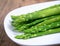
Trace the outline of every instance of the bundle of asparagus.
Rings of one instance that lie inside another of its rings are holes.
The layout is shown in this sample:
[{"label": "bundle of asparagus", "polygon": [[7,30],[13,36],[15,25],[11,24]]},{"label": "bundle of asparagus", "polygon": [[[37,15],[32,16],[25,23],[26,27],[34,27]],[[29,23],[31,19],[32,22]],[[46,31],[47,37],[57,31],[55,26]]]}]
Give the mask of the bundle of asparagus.
[{"label": "bundle of asparagus", "polygon": [[23,31],[26,33],[33,33],[37,32],[42,31],[41,28],[42,26],[42,29],[44,25],[47,25],[51,23],[55,23],[56,21],[60,21],[60,15],[56,17],[51,19],[46,20],[34,26],[33,26],[30,28],[26,30]]},{"label": "bundle of asparagus", "polygon": [[18,31],[19,32],[24,32],[24,34],[15,36],[15,38],[20,39],[27,39],[35,37],[44,35],[49,34],[60,32],[59,28],[60,30],[60,4],[52,6],[51,6],[47,8],[37,11],[31,13],[25,14],[18,16],[11,16],[12,20],[12,26],[14,26],[14,29]]}]

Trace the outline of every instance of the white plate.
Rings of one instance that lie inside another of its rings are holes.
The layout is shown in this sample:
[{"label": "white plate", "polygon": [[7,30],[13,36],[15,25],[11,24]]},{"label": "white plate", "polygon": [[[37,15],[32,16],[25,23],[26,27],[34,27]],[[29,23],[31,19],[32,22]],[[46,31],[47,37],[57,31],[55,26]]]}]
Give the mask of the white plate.
[{"label": "white plate", "polygon": [[27,6],[26,6],[19,8],[16,9],[8,13],[6,17],[5,16],[4,25],[5,31],[9,38],[13,41],[20,45],[47,45],[60,43],[60,33],[59,33],[48,35],[38,37],[29,39],[27,40],[19,39],[15,39],[14,36],[18,34],[22,34],[21,33],[15,32],[13,30],[13,26],[12,28],[11,22],[12,18],[11,20],[11,15],[17,15],[29,13],[35,11],[40,10],[47,7],[57,4],[60,4],[60,1],[51,1],[53,2],[48,2],[35,4]]}]

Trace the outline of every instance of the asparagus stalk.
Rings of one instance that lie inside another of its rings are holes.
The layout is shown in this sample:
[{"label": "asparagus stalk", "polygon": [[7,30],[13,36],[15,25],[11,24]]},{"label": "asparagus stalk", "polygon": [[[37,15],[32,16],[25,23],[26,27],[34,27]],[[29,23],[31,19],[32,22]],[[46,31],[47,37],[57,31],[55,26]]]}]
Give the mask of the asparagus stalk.
[{"label": "asparagus stalk", "polygon": [[30,23],[24,25],[18,28],[17,26],[18,30],[18,31],[22,31],[29,28],[30,27],[39,23],[40,22],[41,24],[42,20],[43,22],[45,18],[43,19],[36,20]]},{"label": "asparagus stalk", "polygon": [[57,16],[52,16],[48,17],[36,20],[30,23],[24,25],[18,28],[17,26],[18,30],[19,31],[23,31],[33,26],[34,26],[39,23],[43,22],[45,20],[50,19],[55,17]]},{"label": "asparagus stalk", "polygon": [[48,25],[41,26],[40,29],[37,30],[40,30],[45,31],[53,28],[60,27],[60,21],[56,22],[55,22]]},{"label": "asparagus stalk", "polygon": [[[60,21],[60,15],[54,18],[43,21],[43,22],[31,27],[32,28],[30,28],[26,30],[23,31],[26,33],[35,33],[43,30],[40,29],[40,28],[45,25],[48,25],[55,22]],[[47,26],[47,28],[48,28],[48,27]]]},{"label": "asparagus stalk", "polygon": [[56,5],[52,6],[48,8],[41,10],[30,13],[26,14],[20,16],[18,20],[17,18],[15,22],[21,22],[19,23],[23,22],[36,19],[45,17],[50,16],[57,14],[59,14],[60,12],[60,5]]},{"label": "asparagus stalk", "polygon": [[19,18],[19,16],[11,16],[12,18],[12,23],[11,21],[12,26],[16,27],[20,27],[24,25],[32,22],[33,21],[34,21],[34,20],[26,22],[22,23],[15,22],[15,20]]},{"label": "asparagus stalk", "polygon": [[15,20],[19,18],[21,16],[12,16],[14,15],[11,16],[12,20]]},{"label": "asparagus stalk", "polygon": [[16,39],[28,39],[40,36],[51,34],[55,33],[59,33],[60,32],[60,28],[55,28],[57,29],[51,29],[44,32],[41,32],[33,34],[24,34],[15,36]]}]

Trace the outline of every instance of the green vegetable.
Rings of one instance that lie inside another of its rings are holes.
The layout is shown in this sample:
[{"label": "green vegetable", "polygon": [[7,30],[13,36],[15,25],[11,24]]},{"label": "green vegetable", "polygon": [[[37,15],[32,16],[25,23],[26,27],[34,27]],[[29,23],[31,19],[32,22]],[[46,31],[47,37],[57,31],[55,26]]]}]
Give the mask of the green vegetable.
[{"label": "green vegetable", "polygon": [[[55,22],[60,21],[60,15],[54,18],[43,21],[43,22],[31,27],[32,28],[30,28],[26,30],[24,30],[24,33],[35,33],[41,31],[43,31],[39,28],[45,25],[48,25]],[[48,27],[47,26],[47,28],[48,28]]]},{"label": "green vegetable", "polygon": [[50,19],[55,17],[57,16],[51,16],[49,17],[48,17],[36,20],[32,22],[19,27],[17,26],[16,26],[18,31],[23,31],[33,26],[34,26],[39,23],[43,22],[45,20]]},{"label": "green vegetable", "polygon": [[17,26],[18,30],[18,31],[22,31],[31,27],[32,26],[33,26],[39,23],[40,22],[44,21],[44,19],[38,19],[40,20],[36,20],[30,23],[24,25],[18,28]]},{"label": "green vegetable", "polygon": [[38,29],[37,30],[45,31],[51,29],[51,28],[55,28],[60,26],[60,21],[52,23],[51,24],[42,26]]},{"label": "green vegetable", "polygon": [[20,27],[21,24],[20,23],[16,23],[13,21],[11,22],[12,26],[14,26],[15,27],[19,25]]},{"label": "green vegetable", "polygon": [[21,16],[12,16],[14,15],[11,16],[12,20],[15,20],[19,18]]},{"label": "green vegetable", "polygon": [[11,24],[12,24],[13,27],[14,25],[14,30],[16,30],[20,32],[20,31],[23,32],[24,32],[24,34],[15,36],[15,38],[20,39],[27,39],[36,37],[45,35],[50,34],[56,33],[60,32],[60,4],[52,6],[51,6],[47,8],[33,12],[32,13],[24,14],[17,16],[11,16],[12,20]]},{"label": "green vegetable", "polygon": [[36,19],[45,17],[54,15],[59,14],[60,14],[60,5],[54,5],[56,6],[52,6],[48,8],[41,10],[30,13],[21,15],[18,20],[17,18],[15,21],[16,22],[21,22],[19,23],[23,22]]},{"label": "green vegetable", "polygon": [[15,36],[16,39],[27,39],[36,37],[46,35],[55,33],[59,33],[60,32],[60,28],[55,28],[57,29],[51,29],[44,32],[41,32],[33,34],[24,34]]}]

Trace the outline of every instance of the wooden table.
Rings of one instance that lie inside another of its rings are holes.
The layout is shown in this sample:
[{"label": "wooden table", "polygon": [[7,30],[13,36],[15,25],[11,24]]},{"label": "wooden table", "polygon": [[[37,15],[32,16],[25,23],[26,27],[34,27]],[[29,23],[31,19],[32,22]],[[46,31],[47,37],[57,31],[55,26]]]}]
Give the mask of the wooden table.
[{"label": "wooden table", "polygon": [[[0,46],[20,46],[10,40],[7,36],[4,30],[3,23],[5,17],[8,12],[16,8],[21,7],[26,5],[35,4],[33,3],[38,3],[46,1],[51,1],[49,0],[0,0]],[[55,46],[59,45],[57,46],[60,46],[60,45],[57,44],[57,45],[53,45]]]}]

